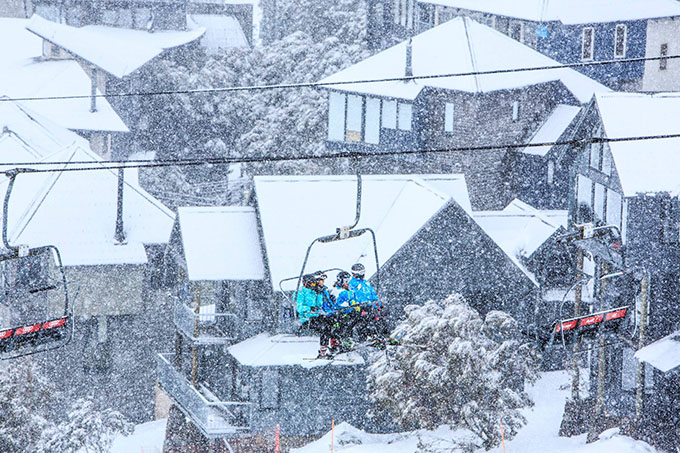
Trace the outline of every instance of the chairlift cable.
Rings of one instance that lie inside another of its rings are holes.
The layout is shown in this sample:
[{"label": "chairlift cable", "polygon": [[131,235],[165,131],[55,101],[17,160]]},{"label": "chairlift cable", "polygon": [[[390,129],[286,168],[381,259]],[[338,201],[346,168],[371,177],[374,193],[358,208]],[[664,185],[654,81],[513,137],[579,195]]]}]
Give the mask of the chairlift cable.
[{"label": "chairlift cable", "polygon": [[209,94],[248,91],[260,91],[276,89],[291,89],[342,86],[371,83],[404,82],[422,80],[476,76],[550,70],[558,70],[568,68],[574,68],[589,67],[636,63],[651,61],[662,61],[680,59],[680,54],[654,57],[644,57],[573,63],[562,64],[558,62],[554,65],[546,65],[529,67],[463,72],[433,74],[365,79],[342,81],[320,82],[302,82],[270,84],[224,87],[218,87],[178,90],[172,90],[86,95],[49,96],[39,97],[0,97],[0,102],[16,102],[81,99],[125,97],[140,97],[185,94]]},{"label": "chairlift cable", "polygon": [[[400,150],[380,152],[360,151],[342,151],[318,155],[288,156],[266,156],[232,157],[200,159],[179,159],[152,161],[146,160],[112,161],[66,161],[14,162],[2,163],[0,167],[16,167],[9,170],[0,171],[4,176],[13,171],[21,173],[45,173],[81,171],[116,170],[122,169],[172,167],[183,167],[207,165],[226,165],[238,163],[263,163],[324,160],[324,159],[361,158],[378,158],[386,156],[394,156],[449,153],[471,151],[484,151],[502,149],[520,149],[553,146],[564,146],[568,145],[581,146],[593,143],[610,143],[643,141],[680,138],[680,133],[664,134],[610,138],[603,137],[533,143],[503,143],[488,145],[442,148]],[[59,168],[33,168],[32,167],[50,166]]]}]

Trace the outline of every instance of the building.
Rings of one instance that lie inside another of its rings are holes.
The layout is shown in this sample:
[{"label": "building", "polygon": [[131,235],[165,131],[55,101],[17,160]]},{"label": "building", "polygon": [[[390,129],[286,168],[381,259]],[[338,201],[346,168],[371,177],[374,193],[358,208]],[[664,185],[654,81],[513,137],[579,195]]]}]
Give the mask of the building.
[{"label": "building", "polygon": [[[351,224],[356,214],[357,179],[353,176],[255,176],[255,207],[181,208],[167,255],[176,269],[178,305],[174,319],[179,339],[174,354],[159,355],[159,384],[205,438],[227,439],[232,445],[278,426],[286,438],[322,433],[331,417],[368,427],[365,412],[371,405],[347,384],[364,381],[366,374],[365,359],[359,354],[338,362],[315,361],[319,339],[301,330],[290,297],[300,273],[328,269],[330,284],[337,267],[347,269],[357,261],[363,262],[386,307],[388,318],[394,323],[401,317],[402,307],[431,298],[442,298],[455,291],[463,294],[480,312],[503,308],[524,321],[533,310],[538,287],[527,268],[495,242],[472,216],[465,179],[460,175],[375,175],[362,177],[361,212],[356,229],[371,228],[375,234],[375,249],[371,232],[341,242],[319,243],[315,239],[335,232],[338,227]],[[371,425],[371,429],[389,429],[389,422]],[[230,415],[219,407],[234,407]],[[217,331],[224,332],[220,340],[214,338]],[[178,440],[177,448],[188,445]],[[308,250],[308,260],[301,271]]]},{"label": "building", "polygon": [[[97,96],[94,101],[88,98],[94,93],[100,96],[105,93],[91,82],[89,69],[85,69],[76,60],[56,56],[43,58],[45,49],[42,39],[25,29],[28,21],[24,19],[2,19],[0,21],[0,40],[16,44],[0,47],[0,77],[1,95],[14,99],[38,98],[47,97],[59,99],[39,100],[26,100],[22,103],[29,107],[33,112],[51,120],[64,128],[76,132],[87,139],[92,150],[101,156],[109,156],[111,151],[110,145],[112,138],[130,131],[106,99]],[[93,101],[96,108],[92,109]]]},{"label": "building", "polygon": [[[651,426],[669,422],[664,411],[675,404],[664,392],[678,384],[674,374],[655,363],[645,351],[648,344],[673,334],[680,327],[680,317],[677,313],[680,245],[678,185],[674,169],[678,166],[677,138],[607,142],[608,139],[674,134],[680,132],[671,118],[680,110],[680,98],[674,94],[607,93],[595,95],[588,108],[587,118],[576,133],[578,137],[604,138],[605,142],[593,142],[584,147],[578,158],[570,208],[570,225],[592,221],[615,226],[621,230],[621,250],[624,265],[634,277],[629,290],[620,292],[610,301],[606,292],[601,297],[602,283],[583,291],[591,295],[594,308],[599,303],[607,304],[632,305],[639,314],[648,311],[647,320],[641,314],[631,319],[634,335],[629,333],[628,341],[608,348],[603,360],[591,362],[590,388],[597,388],[599,367],[597,363],[603,363],[604,389],[604,415],[637,418],[643,431],[655,445],[663,445],[664,440],[644,429],[644,425]],[[636,356],[647,363],[642,381],[638,376]],[[602,273],[603,261],[596,257],[593,270],[598,274]],[[644,399],[636,401],[636,393],[645,388]]]},{"label": "building", "polygon": [[[611,0],[595,3],[585,0],[535,0],[511,3],[501,0],[374,0],[375,8],[380,4],[384,16],[381,21],[370,14],[369,36],[379,36],[373,29],[380,30],[387,39],[401,39],[405,36],[420,32],[459,16],[467,16],[486,24],[516,40],[564,64],[599,62],[672,55],[674,38],[680,33],[676,20],[680,13],[680,6],[674,0]],[[659,60],[646,62],[641,61],[602,65],[585,66],[577,69],[586,75],[614,89],[633,90],[674,90],[678,85],[667,72],[677,70],[674,61]]]},{"label": "building", "polygon": [[[387,172],[464,173],[469,185],[471,202],[475,209],[501,209],[519,195],[513,185],[521,175],[513,175],[516,157],[510,147],[515,144],[529,141],[542,127],[550,130],[549,136],[560,136],[570,124],[578,107],[588,101],[594,92],[609,91],[606,87],[571,69],[561,68],[559,63],[486,26],[467,18],[457,18],[416,36],[322,80],[329,83],[328,124],[327,148],[373,153],[430,150],[435,152],[376,159],[375,165]],[[557,190],[561,195],[542,194],[546,200],[557,199],[556,203],[530,201],[540,207],[564,209],[566,201],[562,186],[554,185],[545,190]],[[405,76],[422,76],[426,78],[406,81],[343,84],[338,82],[358,80],[399,78]],[[520,68],[556,66],[557,68],[526,72]],[[445,77],[429,77],[434,75],[463,74],[471,72],[483,74]],[[540,156],[539,166],[548,168],[548,159]],[[512,71],[493,74],[482,73],[495,70]]]}]

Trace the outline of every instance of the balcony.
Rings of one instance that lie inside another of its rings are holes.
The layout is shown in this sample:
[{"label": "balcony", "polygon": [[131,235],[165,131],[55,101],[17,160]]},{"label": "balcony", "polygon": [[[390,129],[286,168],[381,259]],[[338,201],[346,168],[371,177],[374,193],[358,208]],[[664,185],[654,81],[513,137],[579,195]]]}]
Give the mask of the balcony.
[{"label": "balcony", "polygon": [[247,402],[229,402],[221,401],[211,392],[206,388],[202,386],[200,391],[191,384],[173,365],[175,354],[159,354],[157,358],[157,373],[159,386],[168,394],[178,407],[207,438],[232,438],[246,434],[250,431],[251,419],[251,404]]},{"label": "balcony", "polygon": [[174,323],[178,331],[190,341],[200,345],[217,344],[224,344],[229,343],[237,339],[240,326],[240,320],[234,313],[217,313],[215,309],[215,305],[206,305],[200,307],[200,312],[196,313],[188,306],[180,300],[176,298],[174,310]]}]

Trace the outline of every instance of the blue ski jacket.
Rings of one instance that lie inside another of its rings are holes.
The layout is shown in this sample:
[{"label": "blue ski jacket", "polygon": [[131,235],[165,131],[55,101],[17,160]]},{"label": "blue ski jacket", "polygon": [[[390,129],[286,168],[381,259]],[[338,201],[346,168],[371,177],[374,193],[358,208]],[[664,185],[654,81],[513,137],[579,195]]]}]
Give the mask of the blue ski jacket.
[{"label": "blue ski jacket", "polygon": [[378,297],[371,283],[366,280],[352,277],[349,284],[349,288],[354,294],[357,304],[363,304],[369,302],[378,302]]},{"label": "blue ski jacket", "polygon": [[322,309],[322,303],[321,294],[307,287],[303,287],[298,290],[296,297],[296,306],[299,318],[303,323],[313,317],[319,316]]}]

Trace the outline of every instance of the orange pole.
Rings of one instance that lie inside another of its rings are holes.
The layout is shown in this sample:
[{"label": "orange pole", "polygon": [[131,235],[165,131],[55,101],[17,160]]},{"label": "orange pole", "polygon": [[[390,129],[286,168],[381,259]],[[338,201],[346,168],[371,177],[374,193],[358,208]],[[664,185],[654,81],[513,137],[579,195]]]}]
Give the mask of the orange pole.
[{"label": "orange pole", "polygon": [[501,435],[503,452],[505,453],[506,452],[504,440],[504,435],[502,421],[499,421],[500,427],[500,431]]},{"label": "orange pole", "polygon": [[331,433],[331,453],[333,453],[334,447],[334,419],[332,420]]},{"label": "orange pole", "polygon": [[278,424],[277,424],[276,428],[275,441],[275,453],[280,453],[280,428]]}]

